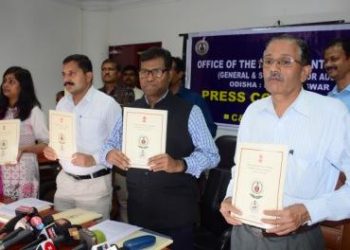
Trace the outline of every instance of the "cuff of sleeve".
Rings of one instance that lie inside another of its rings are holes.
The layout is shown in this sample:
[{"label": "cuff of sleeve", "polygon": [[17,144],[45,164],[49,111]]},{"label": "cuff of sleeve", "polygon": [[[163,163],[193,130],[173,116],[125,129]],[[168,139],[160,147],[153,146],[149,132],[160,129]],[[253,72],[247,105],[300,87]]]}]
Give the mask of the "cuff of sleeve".
[{"label": "cuff of sleeve", "polygon": [[181,160],[183,160],[187,167],[186,171],[185,172],[185,173],[190,174],[196,177],[196,178],[200,178],[199,177],[201,173],[199,172],[198,174],[198,168],[197,170],[194,164],[193,165],[190,158],[184,158]]},{"label": "cuff of sleeve", "polygon": [[98,157],[99,163],[104,165],[110,168],[114,167],[113,166],[112,164],[108,163],[106,159],[107,155],[113,148],[114,147],[108,147],[104,149],[101,154],[98,154]]},{"label": "cuff of sleeve", "polygon": [[310,217],[310,221],[306,224],[311,225],[317,223],[326,219],[327,217],[327,210],[326,205],[322,202],[318,200],[312,200],[304,202],[304,206],[305,206],[308,212]]}]

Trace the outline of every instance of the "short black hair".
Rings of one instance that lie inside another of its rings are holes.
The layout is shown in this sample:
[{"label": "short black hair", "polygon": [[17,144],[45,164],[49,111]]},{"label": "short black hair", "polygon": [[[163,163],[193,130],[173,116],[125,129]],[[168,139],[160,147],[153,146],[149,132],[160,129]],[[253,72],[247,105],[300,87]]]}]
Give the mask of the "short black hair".
[{"label": "short black hair", "polygon": [[336,46],[341,46],[344,51],[346,55],[346,57],[350,57],[350,39],[348,38],[336,38],[328,43],[324,50],[324,52],[331,47]]},{"label": "short black hair", "polygon": [[156,47],[152,47],[148,49],[141,53],[140,58],[140,62],[143,62],[158,58],[162,58],[164,62],[165,66],[166,69],[169,70],[171,69],[172,63],[172,58],[171,53],[167,50],[162,48]]},{"label": "short black hair", "polygon": [[82,69],[84,73],[91,72],[93,72],[93,69],[92,64],[90,60],[86,55],[78,54],[75,54],[68,56],[63,60],[63,64],[66,64],[73,61],[77,63],[79,68],[81,68]]},{"label": "short black hair", "polygon": [[127,65],[123,68],[122,73],[123,73],[127,71],[132,71],[137,75],[138,74],[138,70],[136,66],[132,65]]},{"label": "short black hair", "polygon": [[115,67],[117,71],[121,71],[122,67],[121,66],[115,59],[111,58],[108,58],[104,60],[101,65],[102,66],[107,63],[109,63],[115,65]]},{"label": "short black hair", "polygon": [[185,72],[185,64],[183,60],[181,58],[177,57],[172,57],[172,60],[175,64],[175,71],[180,72]]},{"label": "short black hair", "polygon": [[310,51],[306,41],[298,37],[294,36],[290,34],[281,34],[283,35],[278,35],[271,38],[267,43],[265,47],[265,50],[271,42],[278,40],[288,40],[294,42],[299,47],[300,51],[300,57],[301,65],[305,66],[306,65],[310,65],[311,63]]}]

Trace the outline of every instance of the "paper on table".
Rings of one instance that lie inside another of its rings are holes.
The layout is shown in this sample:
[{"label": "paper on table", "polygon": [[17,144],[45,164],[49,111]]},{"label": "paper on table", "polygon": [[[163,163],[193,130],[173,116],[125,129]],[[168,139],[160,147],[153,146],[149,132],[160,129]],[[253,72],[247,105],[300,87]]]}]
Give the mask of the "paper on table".
[{"label": "paper on table", "polygon": [[110,220],[106,220],[102,222],[90,227],[89,229],[94,230],[100,230],[104,233],[109,244],[114,244],[121,239],[141,229],[140,227],[120,222]]},{"label": "paper on table", "polygon": [[10,219],[14,217],[16,215],[15,212],[16,208],[23,206],[32,207],[36,207],[38,211],[42,211],[50,208],[53,204],[49,202],[40,200],[35,198],[25,198],[21,199],[6,205],[0,206],[0,221],[2,222],[6,222]]},{"label": "paper on table", "polygon": [[69,220],[72,224],[76,224],[80,225],[102,218],[102,214],[97,213],[97,212],[85,210],[80,208],[72,208],[74,209],[69,209],[52,215],[55,221],[56,220],[62,218]]}]

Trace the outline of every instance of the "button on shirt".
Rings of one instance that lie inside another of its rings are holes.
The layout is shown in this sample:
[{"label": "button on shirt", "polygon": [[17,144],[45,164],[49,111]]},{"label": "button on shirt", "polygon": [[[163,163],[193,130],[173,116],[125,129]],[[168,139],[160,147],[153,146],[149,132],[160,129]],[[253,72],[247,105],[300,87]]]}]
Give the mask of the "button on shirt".
[{"label": "button on shirt", "polygon": [[56,108],[59,111],[70,112],[75,115],[76,123],[76,134],[77,152],[92,155],[98,165],[90,167],[82,167],[73,165],[67,160],[60,160],[61,165],[66,172],[77,175],[85,175],[93,173],[106,167],[98,161],[98,154],[106,140],[112,130],[116,120],[121,116],[121,108],[115,100],[109,96],[97,90],[93,87],[91,87],[81,101],[76,106],[74,103],[71,95],[68,95],[61,99]]},{"label": "button on shirt", "polygon": [[[336,99],[319,95],[314,93],[302,90],[296,100],[285,112],[282,117],[277,117],[270,97],[252,103],[245,112],[240,125],[237,142],[280,144],[287,145],[293,153],[289,153],[288,160],[283,203],[284,207],[298,203],[304,204],[310,214],[311,220],[309,224],[316,223],[325,220],[338,220],[350,217],[350,188],[348,182],[335,193],[334,190],[340,171],[344,171],[348,180],[350,172],[350,123],[349,113],[343,103]],[[231,179],[227,192],[226,197],[232,196],[233,183]],[[234,177],[234,167],[232,173]]]},{"label": "button on shirt", "polygon": [[337,98],[343,102],[347,107],[350,112],[350,83],[346,88],[339,92],[336,85],[331,92],[328,93],[329,96]]},{"label": "button on shirt", "polygon": [[[186,173],[188,173],[194,176],[199,177],[202,172],[207,169],[215,167],[218,163],[220,159],[217,148],[206,125],[203,115],[201,111],[198,107],[194,105],[192,109],[189,117],[188,126],[190,135],[195,148],[191,155],[183,159],[187,162],[187,169]],[[111,166],[106,160],[106,156],[108,152],[114,148],[120,150],[121,150],[122,140],[122,118],[119,118],[116,123],[112,133],[107,142],[103,147],[101,153],[100,157],[100,161],[107,165]]]}]

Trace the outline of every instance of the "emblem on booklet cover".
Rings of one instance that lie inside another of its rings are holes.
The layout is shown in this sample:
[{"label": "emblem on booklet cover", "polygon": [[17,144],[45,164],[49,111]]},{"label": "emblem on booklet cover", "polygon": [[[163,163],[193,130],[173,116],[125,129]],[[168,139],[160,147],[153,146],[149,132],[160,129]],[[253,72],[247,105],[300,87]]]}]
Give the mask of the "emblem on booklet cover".
[{"label": "emblem on booklet cover", "polygon": [[197,54],[202,56],[207,54],[209,50],[209,43],[205,40],[204,36],[202,39],[196,42],[195,47],[195,51]]},{"label": "emblem on booklet cover", "polygon": [[251,212],[256,213],[259,211],[259,207],[258,202],[257,200],[253,200],[250,204],[250,208]]},{"label": "emblem on booklet cover", "polygon": [[60,133],[59,136],[58,141],[60,145],[60,150],[63,151],[64,151],[64,145],[66,142],[65,135],[62,133]]},{"label": "emblem on booklet cover", "polygon": [[251,192],[250,194],[253,198],[258,199],[259,199],[264,196],[262,195],[263,189],[263,185],[261,181],[255,180],[254,182],[253,180],[251,187]]},{"label": "emblem on booklet cover", "polygon": [[1,156],[4,156],[5,155],[5,151],[8,147],[8,143],[7,140],[1,140],[0,145],[1,152]]},{"label": "emblem on booklet cover", "polygon": [[149,144],[149,140],[147,136],[140,136],[138,142],[138,146],[141,150],[140,152],[140,156],[141,158],[145,157],[145,150],[148,148]]}]

